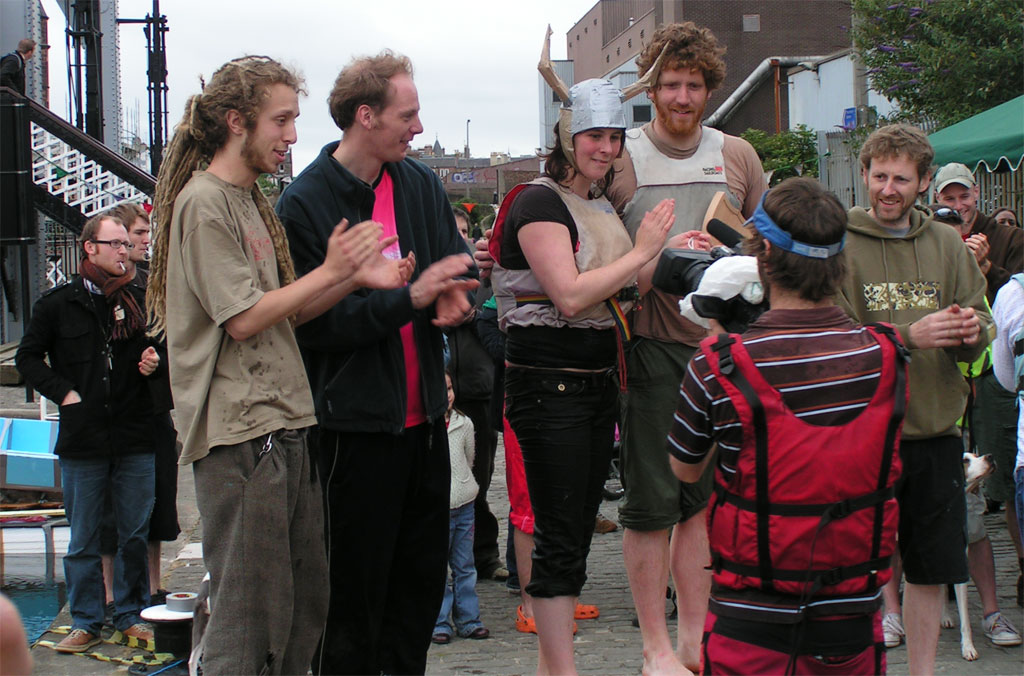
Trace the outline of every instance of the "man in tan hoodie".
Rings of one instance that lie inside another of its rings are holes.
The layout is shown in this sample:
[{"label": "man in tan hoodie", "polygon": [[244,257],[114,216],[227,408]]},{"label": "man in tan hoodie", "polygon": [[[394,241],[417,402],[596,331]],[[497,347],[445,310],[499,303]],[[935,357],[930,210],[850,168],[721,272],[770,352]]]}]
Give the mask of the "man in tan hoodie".
[{"label": "man in tan hoodie", "polygon": [[[849,273],[836,300],[859,323],[883,321],[894,325],[912,354],[909,383],[910,401],[903,429],[900,451],[904,469],[897,495],[900,504],[899,549],[907,581],[904,601],[909,670],[913,674],[933,674],[945,584],[968,581],[965,529],[966,517],[961,460],[963,450],[956,422],[965,409],[967,386],[957,367],[957,361],[972,362],[988,345],[992,323],[985,304],[986,280],[955,229],[932,221],[929,211],[914,205],[930,183],[933,150],[922,130],[906,125],[891,125],[876,130],[866,141],[860,153],[862,175],[869,192],[870,210],[856,207],[850,210],[847,246]],[[899,645],[903,632],[898,599],[898,569],[885,595],[887,646]]]}]

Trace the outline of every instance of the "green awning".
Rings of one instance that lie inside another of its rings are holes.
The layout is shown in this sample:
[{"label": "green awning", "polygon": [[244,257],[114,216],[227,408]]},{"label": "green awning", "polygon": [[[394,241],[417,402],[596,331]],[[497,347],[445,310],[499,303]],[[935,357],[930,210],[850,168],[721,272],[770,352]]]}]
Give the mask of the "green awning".
[{"label": "green awning", "polygon": [[935,165],[940,166],[950,162],[959,162],[976,172],[983,164],[989,172],[994,170],[1001,161],[1005,161],[1011,170],[1016,171],[1024,158],[1024,94],[1007,102],[934,133],[928,136],[935,150]]}]

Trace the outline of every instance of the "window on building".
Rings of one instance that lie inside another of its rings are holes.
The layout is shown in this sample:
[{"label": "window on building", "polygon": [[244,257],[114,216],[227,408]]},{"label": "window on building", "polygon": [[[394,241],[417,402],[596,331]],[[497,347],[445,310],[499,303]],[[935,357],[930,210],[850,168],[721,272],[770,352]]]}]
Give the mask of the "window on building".
[{"label": "window on building", "polygon": [[584,34],[587,34],[588,32],[588,28],[586,27],[584,27]]},{"label": "window on building", "polygon": [[579,41],[580,39],[580,37],[578,33],[576,36],[576,41]]},{"label": "window on building", "polygon": [[761,29],[760,24],[760,14],[749,14],[747,15],[743,15],[742,19],[743,27],[743,32],[760,32]]},{"label": "window on building", "polygon": [[631,48],[632,47],[632,43],[631,39],[628,39],[627,42],[627,48]]},{"label": "window on building", "polygon": [[616,55],[619,56],[620,56],[620,48],[617,47],[616,50]]},{"label": "window on building", "polygon": [[608,55],[606,55],[606,63],[609,63],[610,61],[610,56]]},{"label": "window on building", "polygon": [[597,18],[594,18],[593,21],[593,25],[597,26]]},{"label": "window on building", "polygon": [[642,40],[645,36],[645,31],[642,29],[640,32],[640,37]]},{"label": "window on building", "polygon": [[647,122],[651,121],[651,106],[648,104],[644,105],[633,105],[633,122]]}]

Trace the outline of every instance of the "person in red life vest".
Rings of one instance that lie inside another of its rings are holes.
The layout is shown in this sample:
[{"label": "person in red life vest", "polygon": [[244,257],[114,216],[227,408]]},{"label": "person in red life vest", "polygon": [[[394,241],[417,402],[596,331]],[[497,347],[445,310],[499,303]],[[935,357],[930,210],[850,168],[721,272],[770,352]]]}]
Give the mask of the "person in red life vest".
[{"label": "person in red life vest", "polygon": [[843,248],[847,219],[841,204],[815,181],[796,177],[766,193],[748,225],[755,228],[747,250],[755,257],[769,307],[742,335],[719,333],[704,340],[688,367],[668,443],[672,469],[682,482],[696,482],[707,463],[717,457],[714,495],[708,509],[708,531],[712,560],[713,579],[702,649],[703,673],[755,674],[884,673],[885,661],[879,606],[881,586],[890,578],[898,511],[893,489],[901,470],[898,444],[907,398],[905,348],[889,325],[856,326],[831,300],[846,272]]}]

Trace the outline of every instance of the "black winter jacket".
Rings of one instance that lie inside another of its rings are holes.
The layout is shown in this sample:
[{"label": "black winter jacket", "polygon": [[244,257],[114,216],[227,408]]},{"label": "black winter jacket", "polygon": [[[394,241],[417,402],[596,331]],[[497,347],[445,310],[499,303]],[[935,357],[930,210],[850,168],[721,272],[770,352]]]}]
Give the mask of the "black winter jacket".
[{"label": "black winter jacket", "polygon": [[12,52],[0,58],[0,86],[10,87],[19,93],[25,96],[26,86],[26,80],[25,76],[26,64],[24,59],[18,52]]},{"label": "black winter jacket", "polygon": [[[358,289],[320,316],[298,327],[296,333],[310,383],[319,424],[333,431],[400,434],[404,428],[406,412],[405,367],[400,328],[411,321],[420,361],[423,403],[429,421],[441,419],[448,405],[443,373],[442,332],[430,323],[433,309],[413,310],[407,287],[389,290]],[[375,196],[373,187],[356,177],[331,156],[339,142],[326,145],[317,158],[286,188],[275,207],[285,227],[298,276],[303,275],[323,262],[328,236],[344,217],[353,225],[372,217]],[[448,255],[470,252],[456,228],[453,213],[441,183],[428,167],[410,158],[383,166],[393,180],[397,234],[403,257],[412,249],[417,259],[411,283],[431,264]]]},{"label": "black winter jacket", "polygon": [[[29,325],[15,356],[16,366],[27,382],[47,398],[59,404],[71,390],[76,390],[83,400],[79,403],[60,407],[59,431],[55,451],[58,455],[80,459],[103,458],[129,454],[153,452],[153,406],[148,378],[139,374],[138,365],[142,352],[153,345],[160,355],[160,365],[150,378],[166,377],[166,355],[161,346],[141,333],[129,340],[112,342],[112,370],[108,365],[105,349],[109,318],[105,297],[88,293],[81,278],[76,279],[46,294],[36,302]],[[141,307],[145,307],[144,292],[130,284],[124,288],[130,290]]]}]

